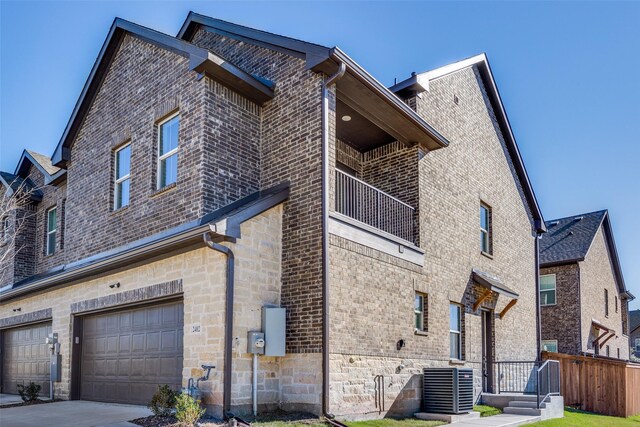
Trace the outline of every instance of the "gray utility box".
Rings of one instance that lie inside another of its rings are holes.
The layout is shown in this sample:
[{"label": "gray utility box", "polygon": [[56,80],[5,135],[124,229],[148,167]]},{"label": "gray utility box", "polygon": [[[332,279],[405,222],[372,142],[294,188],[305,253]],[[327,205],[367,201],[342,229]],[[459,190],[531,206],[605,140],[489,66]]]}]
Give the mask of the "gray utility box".
[{"label": "gray utility box", "polygon": [[473,369],[447,368],[425,368],[423,371],[423,411],[431,413],[457,414],[471,412],[473,409]]},{"label": "gray utility box", "polygon": [[247,345],[248,343],[248,353],[255,354],[263,355],[265,350],[265,346],[264,333],[260,331],[249,331],[248,334]]},{"label": "gray utility box", "polygon": [[61,382],[61,355],[58,353],[50,355],[50,382]]},{"label": "gray utility box", "polygon": [[286,322],[286,309],[278,307],[268,307],[266,306],[262,308],[262,326],[264,334],[265,346],[264,356],[285,356]]}]

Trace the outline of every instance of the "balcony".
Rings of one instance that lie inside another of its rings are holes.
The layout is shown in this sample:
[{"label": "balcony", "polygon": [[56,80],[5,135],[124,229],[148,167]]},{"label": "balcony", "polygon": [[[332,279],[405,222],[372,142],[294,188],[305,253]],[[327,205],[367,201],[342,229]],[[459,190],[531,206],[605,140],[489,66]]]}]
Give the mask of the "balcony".
[{"label": "balcony", "polygon": [[371,185],[347,173],[336,169],[336,179],[335,208],[336,212],[400,238],[411,243],[415,243],[414,226],[414,219],[415,209],[407,204]]}]

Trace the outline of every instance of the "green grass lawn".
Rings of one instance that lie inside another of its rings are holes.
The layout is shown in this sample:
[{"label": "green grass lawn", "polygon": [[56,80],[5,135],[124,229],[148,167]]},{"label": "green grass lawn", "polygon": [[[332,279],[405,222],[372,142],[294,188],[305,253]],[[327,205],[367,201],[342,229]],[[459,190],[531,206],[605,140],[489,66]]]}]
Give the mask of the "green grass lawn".
[{"label": "green grass lawn", "polygon": [[640,427],[640,415],[627,418],[623,418],[604,416],[572,409],[566,409],[564,418],[558,419],[554,419],[531,424],[528,426],[549,427],[633,427]]},{"label": "green grass lawn", "polygon": [[486,417],[501,414],[502,410],[498,408],[493,407],[486,405],[474,405],[473,410],[477,412],[480,412],[480,416],[482,417]]}]

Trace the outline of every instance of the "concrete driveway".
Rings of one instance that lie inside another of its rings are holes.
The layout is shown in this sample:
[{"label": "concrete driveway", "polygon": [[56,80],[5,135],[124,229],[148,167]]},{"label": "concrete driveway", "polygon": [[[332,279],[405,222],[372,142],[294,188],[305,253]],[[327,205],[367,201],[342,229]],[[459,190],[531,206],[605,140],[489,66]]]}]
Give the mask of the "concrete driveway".
[{"label": "concrete driveway", "polygon": [[82,401],[64,401],[58,402],[0,409],[0,426],[25,427],[44,427],[48,426],[67,427],[85,427],[106,426],[115,427],[134,426],[126,421],[133,419],[152,415],[148,408],[141,406]]}]

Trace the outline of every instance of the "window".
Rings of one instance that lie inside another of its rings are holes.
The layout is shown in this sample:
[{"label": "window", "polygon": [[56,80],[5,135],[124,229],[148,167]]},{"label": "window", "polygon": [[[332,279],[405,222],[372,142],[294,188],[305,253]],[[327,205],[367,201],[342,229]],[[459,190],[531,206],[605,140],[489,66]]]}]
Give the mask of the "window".
[{"label": "window", "polygon": [[56,239],[57,225],[57,208],[53,207],[47,211],[47,223],[46,246],[46,255],[53,255],[55,252]]},{"label": "window", "polygon": [[540,303],[542,306],[555,305],[556,303],[556,274],[551,274],[549,275],[542,275],[540,278]]},{"label": "window", "polygon": [[543,351],[552,352],[558,352],[558,347],[557,340],[543,340],[542,343],[542,349]]},{"label": "window", "polygon": [[618,313],[618,297],[616,296],[614,296],[615,300],[614,299],[615,307],[615,312]]},{"label": "window", "polygon": [[636,338],[635,341],[635,350],[636,352],[640,352],[640,338]]},{"label": "window", "polygon": [[610,346],[608,345],[606,345],[606,356],[609,357],[610,357]]},{"label": "window", "polygon": [[617,358],[620,359],[620,350],[618,347],[617,352]]},{"label": "window", "polygon": [[9,238],[9,226],[10,222],[8,216],[6,216],[2,218],[0,228],[1,226],[1,232],[0,230],[1,235],[0,237],[2,241],[8,240]]},{"label": "window", "polygon": [[428,298],[426,294],[418,293],[415,294],[414,303],[415,331],[428,332]]},{"label": "window", "polygon": [[480,236],[481,252],[488,254],[492,254],[492,235],[491,212],[491,208],[484,204],[481,204],[480,209]]},{"label": "window", "polygon": [[461,306],[457,304],[451,303],[450,306],[450,358],[453,359],[462,360],[462,341],[461,318]]},{"label": "window", "polygon": [[608,290],[606,289],[604,289],[604,295],[605,313],[605,317],[608,317],[609,315],[609,305]]},{"label": "window", "polygon": [[129,205],[130,195],[130,171],[131,145],[128,144],[115,151],[115,167],[114,202],[114,209],[116,210]]},{"label": "window", "polygon": [[177,181],[178,138],[179,124],[179,116],[176,114],[159,124],[158,159],[158,179],[157,188],[161,189]]}]

